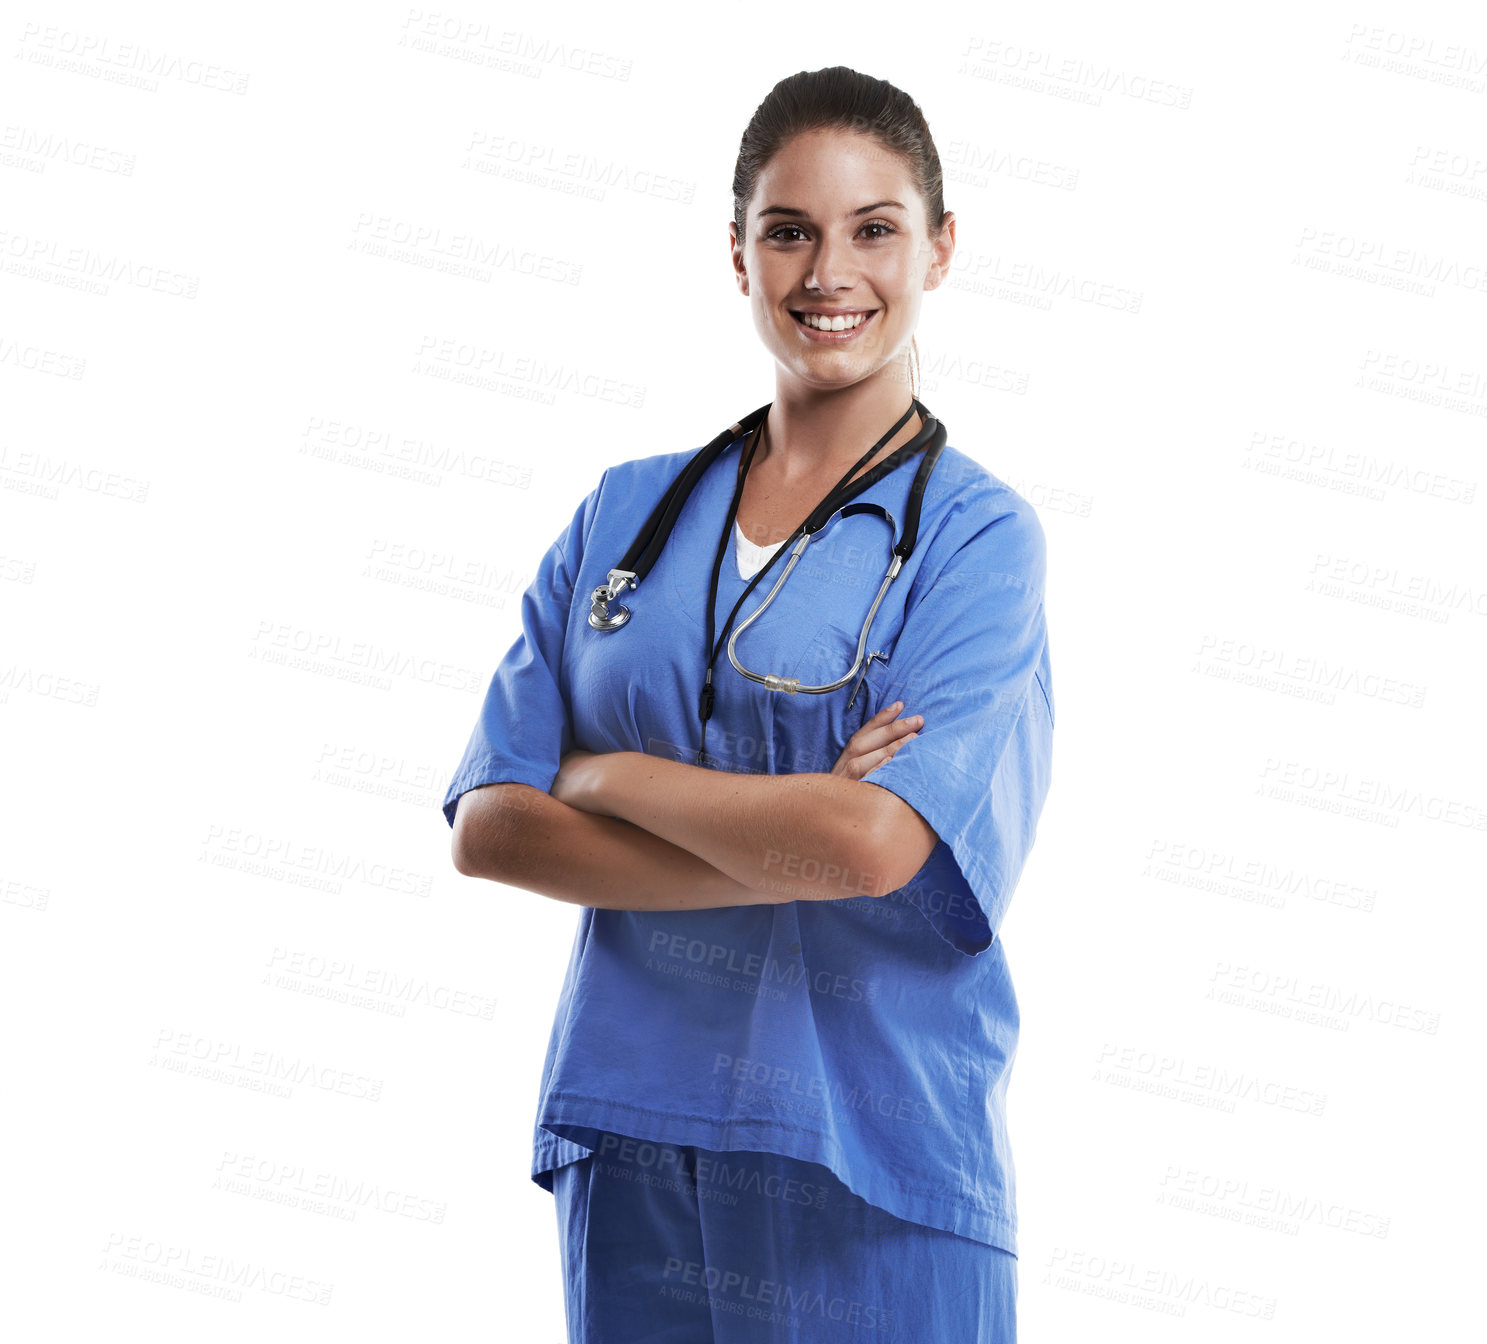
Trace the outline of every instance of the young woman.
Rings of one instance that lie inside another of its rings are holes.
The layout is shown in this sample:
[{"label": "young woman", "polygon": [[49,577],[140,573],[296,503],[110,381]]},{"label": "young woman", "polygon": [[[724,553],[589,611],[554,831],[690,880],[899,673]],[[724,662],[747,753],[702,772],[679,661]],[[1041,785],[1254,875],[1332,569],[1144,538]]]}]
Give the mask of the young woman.
[{"label": "young woman", "polygon": [[[812,1340],[1010,1341],[1015,1337],[1016,1200],[1004,1099],[1019,1026],[1016,999],[997,932],[1030,848],[1049,785],[1053,704],[1044,598],[1045,536],[1030,504],[961,450],[908,387],[913,334],[924,294],[943,283],[956,239],[935,148],[917,104],[889,83],[838,67],[787,77],[762,102],[744,135],[735,173],[731,263],[775,372],[775,398],[708,445],[610,465],[543,558],[522,605],[522,632],[499,666],[445,802],[458,870],[582,907],[541,1082],[531,1177],[556,1198],[573,1341]],[[684,339],[704,340],[707,317],[672,302]],[[639,545],[650,522],[664,535],[660,547]]]}]

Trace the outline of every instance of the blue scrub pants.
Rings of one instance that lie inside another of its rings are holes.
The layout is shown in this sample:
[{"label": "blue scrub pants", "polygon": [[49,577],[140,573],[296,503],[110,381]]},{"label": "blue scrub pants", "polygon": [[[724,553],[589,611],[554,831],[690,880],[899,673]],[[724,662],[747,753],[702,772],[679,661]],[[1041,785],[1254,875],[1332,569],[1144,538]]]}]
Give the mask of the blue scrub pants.
[{"label": "blue scrub pants", "polygon": [[553,1180],[564,1275],[568,1344],[1016,1344],[1017,1257],[1000,1248],[898,1218],[854,1195],[826,1166],[765,1152],[709,1150],[602,1133],[595,1153],[554,1170]]}]

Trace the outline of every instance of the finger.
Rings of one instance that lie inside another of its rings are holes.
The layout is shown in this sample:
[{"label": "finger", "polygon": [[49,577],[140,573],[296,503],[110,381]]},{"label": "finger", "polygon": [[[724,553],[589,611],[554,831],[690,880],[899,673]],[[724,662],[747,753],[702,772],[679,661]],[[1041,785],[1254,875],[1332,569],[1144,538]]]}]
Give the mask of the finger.
[{"label": "finger", "polygon": [[865,753],[855,759],[853,763],[855,767],[860,769],[865,773],[893,757],[905,741],[909,740],[916,735],[912,733],[907,736]]},{"label": "finger", "polygon": [[893,757],[904,742],[909,740],[917,734],[911,733],[907,736],[856,758],[852,763],[853,771],[860,771],[855,777],[860,780],[877,767]]},{"label": "finger", "polygon": [[874,750],[921,728],[924,723],[923,715],[913,715],[874,727],[871,721],[853,734],[849,741],[849,749],[854,751]]},{"label": "finger", "polygon": [[[895,722],[895,714],[903,709],[903,701],[885,707],[863,723],[857,732],[869,732],[886,727]],[[922,715],[905,715],[904,719],[919,719],[922,723]]]}]

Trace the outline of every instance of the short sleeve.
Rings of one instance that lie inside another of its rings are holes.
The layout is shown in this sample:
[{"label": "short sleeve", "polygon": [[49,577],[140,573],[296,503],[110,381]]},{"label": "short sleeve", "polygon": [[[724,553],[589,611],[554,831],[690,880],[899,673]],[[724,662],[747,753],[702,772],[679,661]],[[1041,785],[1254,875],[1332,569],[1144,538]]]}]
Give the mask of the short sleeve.
[{"label": "short sleeve", "polygon": [[949,943],[968,955],[978,955],[993,943],[1030,850],[1050,783],[1053,716],[1047,628],[1044,604],[1045,538],[1033,508],[1019,498],[1012,512],[1004,511],[957,549],[909,611],[888,662],[875,709],[903,699],[903,715],[924,714],[924,726],[892,758],[869,773],[863,781],[893,792],[918,811],[940,839],[919,872],[901,891]]},{"label": "short sleeve", "polygon": [[543,555],[532,583],[525,590],[520,603],[521,630],[492,675],[480,713],[441,806],[452,829],[460,796],[472,788],[499,782],[525,783],[546,792],[551,789],[563,755],[573,748],[572,716],[562,682],[562,658],[584,546],[607,472],[579,506],[569,524]]}]

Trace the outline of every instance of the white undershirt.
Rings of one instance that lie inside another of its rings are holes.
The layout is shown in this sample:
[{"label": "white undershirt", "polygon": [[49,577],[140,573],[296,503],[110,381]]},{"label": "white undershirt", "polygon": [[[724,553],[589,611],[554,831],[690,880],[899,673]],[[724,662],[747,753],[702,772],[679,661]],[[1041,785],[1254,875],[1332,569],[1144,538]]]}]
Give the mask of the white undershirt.
[{"label": "white undershirt", "polygon": [[735,519],[735,539],[734,552],[736,566],[741,578],[746,580],[752,578],[784,544],[784,540],[769,546],[757,546],[748,539]]}]

